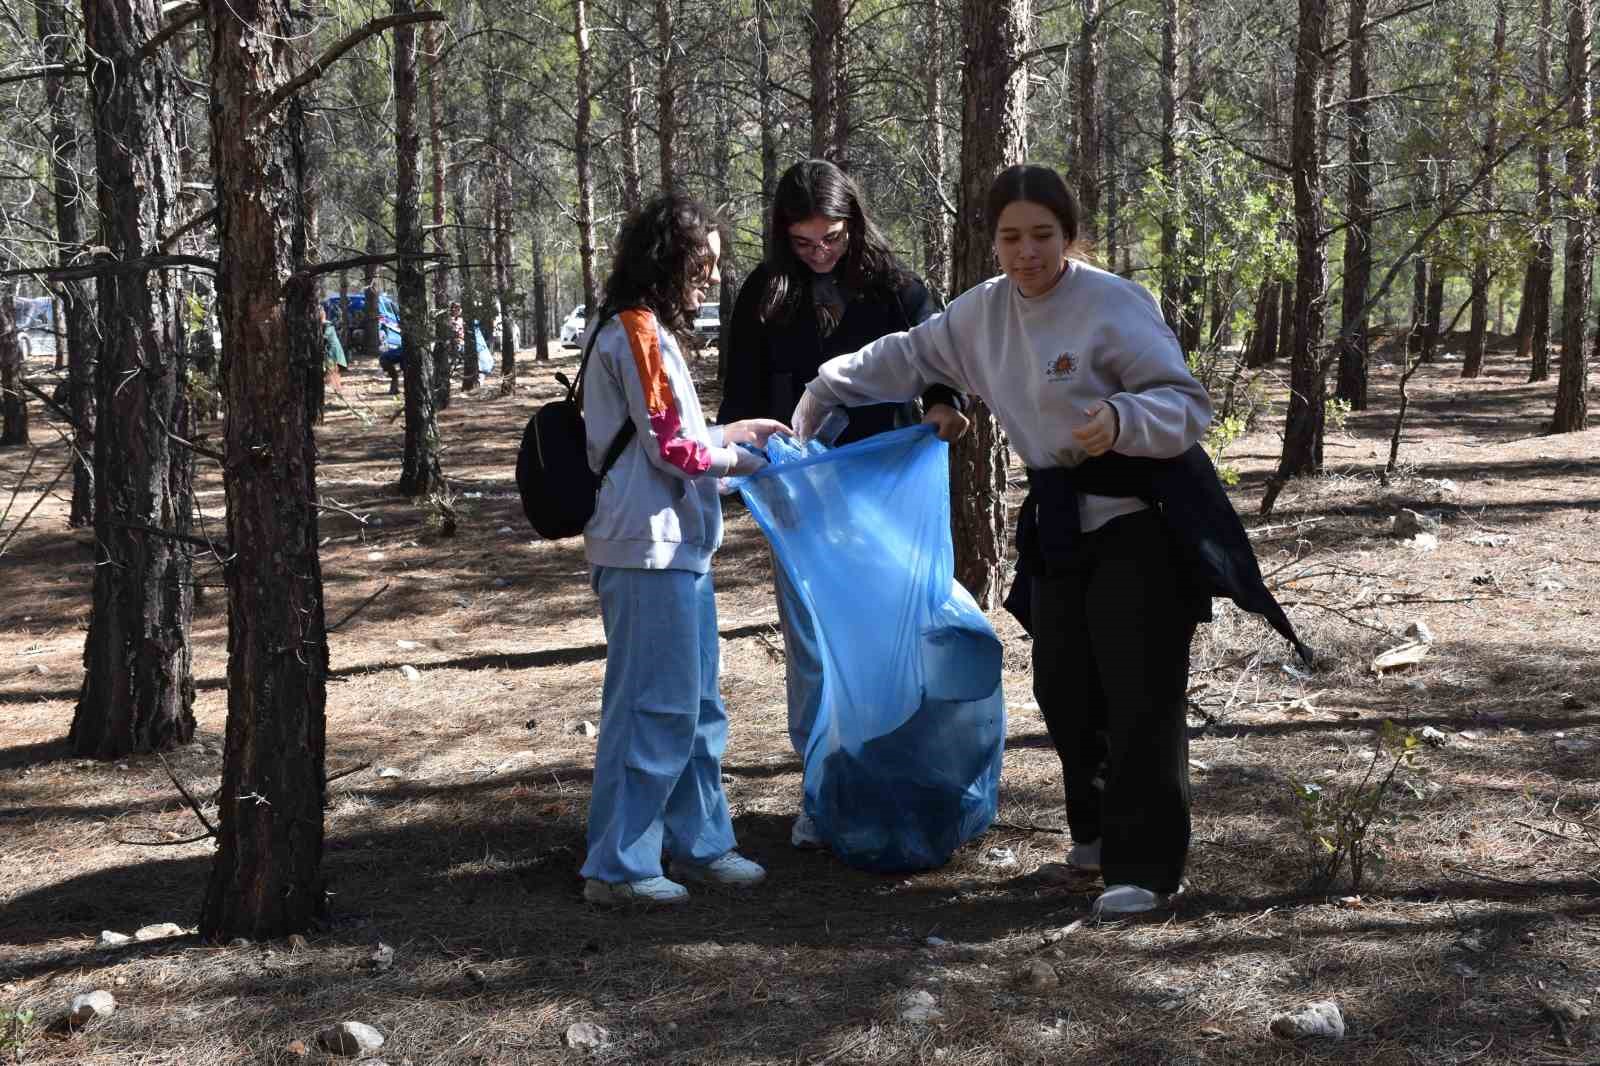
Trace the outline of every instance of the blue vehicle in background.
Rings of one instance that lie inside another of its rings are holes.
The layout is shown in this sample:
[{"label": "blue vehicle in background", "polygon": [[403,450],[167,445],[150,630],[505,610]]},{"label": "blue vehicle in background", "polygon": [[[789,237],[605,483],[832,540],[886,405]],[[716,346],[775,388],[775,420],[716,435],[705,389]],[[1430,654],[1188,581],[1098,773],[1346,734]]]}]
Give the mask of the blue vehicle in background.
[{"label": "blue vehicle in background", "polygon": [[[386,367],[403,363],[403,343],[398,308],[393,298],[387,294],[380,293],[378,297],[378,352],[381,364]],[[353,356],[366,351],[365,341],[366,317],[366,293],[351,293],[348,298],[349,310],[349,326],[347,334],[342,331],[347,354]],[[342,323],[339,295],[331,295],[322,302],[329,320],[337,327]]]}]

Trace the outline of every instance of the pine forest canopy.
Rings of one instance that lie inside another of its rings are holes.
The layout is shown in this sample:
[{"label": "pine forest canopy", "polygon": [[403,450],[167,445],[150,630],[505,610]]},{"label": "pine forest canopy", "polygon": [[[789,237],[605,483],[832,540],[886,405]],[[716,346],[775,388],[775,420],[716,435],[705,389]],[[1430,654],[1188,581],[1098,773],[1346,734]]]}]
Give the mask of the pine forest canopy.
[{"label": "pine forest canopy", "polygon": [[[754,263],[763,241],[764,196],[778,169],[813,152],[818,123],[831,126],[821,143],[857,176],[907,264],[938,279],[948,272],[933,234],[954,210],[954,150],[960,135],[962,46],[955,0],[816,2],[586,2],[590,123],[584,143],[576,143],[578,62],[573,3],[480,0],[436,5],[448,20],[420,57],[423,93],[436,93],[443,183],[423,182],[422,215],[430,220],[442,195],[444,251],[485,276],[492,267],[496,186],[505,185],[513,289],[528,290],[537,247],[556,320],[583,298],[577,154],[587,155],[597,260],[631,198],[669,181],[716,204],[729,221],[735,263]],[[1064,170],[1094,204],[1099,261],[1159,289],[1177,284],[1202,342],[1242,343],[1253,330],[1263,284],[1294,280],[1292,150],[1299,10],[1290,4],[1226,5],[1075,0],[1032,9],[1027,70],[1030,157]],[[1352,134],[1363,134],[1371,190],[1370,247],[1378,278],[1398,260],[1422,258],[1442,280],[1447,315],[1469,298],[1476,264],[1487,265],[1487,300],[1497,332],[1508,332],[1523,308],[1526,267],[1540,238],[1537,153],[1550,150],[1559,187],[1564,150],[1577,135],[1568,122],[1564,0],[1541,39],[1540,5],[1459,2],[1364,4],[1362,26],[1349,25],[1353,4],[1321,5],[1322,71],[1314,95],[1328,254],[1324,346],[1339,330]],[[313,262],[393,251],[394,161],[393,34],[374,34],[304,86]],[[32,35],[34,2],[6,0],[4,77],[12,97],[5,224],[10,265],[20,269],[49,261],[52,200],[33,191],[47,182],[51,155],[40,68],[50,64],[49,44]],[[196,21],[174,31],[161,52],[181,79],[173,100],[185,219],[209,207],[211,158],[205,126],[206,41]],[[390,6],[337,1],[298,8],[295,59],[305,65]],[[1376,298],[1372,321],[1399,330],[1411,322],[1411,265]],[[203,223],[176,237],[171,251],[214,257],[216,230]],[[74,4],[65,10],[66,66],[81,65],[81,18]],[[1362,40],[1369,88],[1358,102],[1348,94],[1350,60]],[[819,95],[812,86],[816,52],[827,51],[837,91]],[[1536,43],[1544,38],[1555,56],[1541,83]],[[93,179],[92,152],[75,154],[78,181]],[[1490,125],[1497,127],[1495,160],[1484,158]],[[444,277],[452,293],[463,283],[459,266]],[[40,278],[23,277],[21,292],[39,294]],[[74,124],[79,140],[89,137],[87,112]],[[384,263],[379,277],[393,291],[393,266]],[[1415,250],[1416,237],[1446,214]],[[837,37],[819,44],[817,26]]]}]

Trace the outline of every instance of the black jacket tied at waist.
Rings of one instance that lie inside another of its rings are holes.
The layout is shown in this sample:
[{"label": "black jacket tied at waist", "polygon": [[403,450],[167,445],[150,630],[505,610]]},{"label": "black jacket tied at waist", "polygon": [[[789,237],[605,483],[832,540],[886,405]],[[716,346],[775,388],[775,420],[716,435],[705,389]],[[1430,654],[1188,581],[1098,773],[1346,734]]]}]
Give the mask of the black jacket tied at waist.
[{"label": "black jacket tied at waist", "polygon": [[1310,663],[1313,652],[1298,638],[1284,611],[1266,587],[1245,530],[1202,446],[1196,445],[1173,459],[1134,458],[1111,452],[1089,459],[1077,466],[1028,470],[1029,488],[1017,524],[1018,568],[1004,605],[1031,633],[1031,579],[1069,569],[1076,563],[1081,539],[1078,494],[1139,498],[1159,511],[1172,534],[1180,556],[1185,586],[1181,597],[1194,605],[1196,621],[1211,621],[1210,598],[1223,595],[1245,610],[1263,617],[1290,643],[1305,662]]}]

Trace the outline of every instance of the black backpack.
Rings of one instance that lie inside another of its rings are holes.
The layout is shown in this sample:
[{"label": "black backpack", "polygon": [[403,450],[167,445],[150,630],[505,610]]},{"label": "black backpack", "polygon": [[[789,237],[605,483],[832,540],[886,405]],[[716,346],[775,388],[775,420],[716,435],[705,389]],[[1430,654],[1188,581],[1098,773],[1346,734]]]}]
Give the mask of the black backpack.
[{"label": "black backpack", "polygon": [[600,484],[636,432],[630,416],[613,439],[598,475],[588,466],[585,425],[582,412],[582,385],[584,372],[596,338],[606,321],[602,318],[590,334],[578,367],[576,384],[559,372],[554,376],[566,389],[566,397],[542,405],[529,420],[523,434],[516,465],[516,479],[525,515],[536,532],[547,541],[580,535],[593,513]]}]

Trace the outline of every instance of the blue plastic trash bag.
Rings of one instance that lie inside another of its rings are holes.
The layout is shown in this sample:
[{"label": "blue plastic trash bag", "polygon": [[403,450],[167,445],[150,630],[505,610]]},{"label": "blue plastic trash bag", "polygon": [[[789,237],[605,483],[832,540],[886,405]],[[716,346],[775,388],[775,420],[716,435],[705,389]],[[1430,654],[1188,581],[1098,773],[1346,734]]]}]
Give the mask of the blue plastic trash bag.
[{"label": "blue plastic trash bag", "polygon": [[877,435],[835,450],[774,435],[766,451],[773,464],[739,483],[740,494],[771,543],[778,562],[813,621],[823,664],[820,709],[804,752],[804,802],[823,839],[849,864],[874,871],[902,871],[939,866],[963,843],[987,829],[996,814],[1005,730],[1001,644],[968,592],[953,580],[947,449],[926,426]]}]

